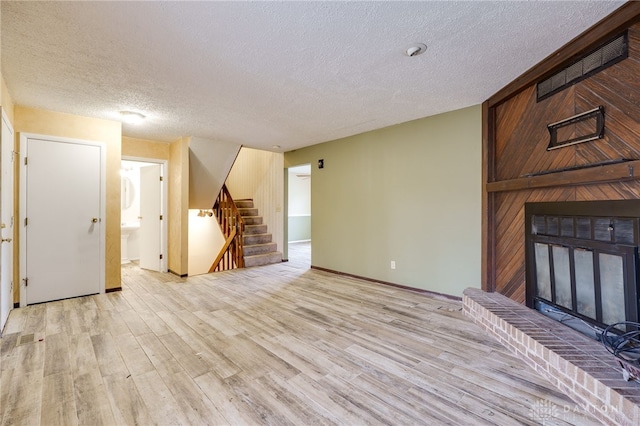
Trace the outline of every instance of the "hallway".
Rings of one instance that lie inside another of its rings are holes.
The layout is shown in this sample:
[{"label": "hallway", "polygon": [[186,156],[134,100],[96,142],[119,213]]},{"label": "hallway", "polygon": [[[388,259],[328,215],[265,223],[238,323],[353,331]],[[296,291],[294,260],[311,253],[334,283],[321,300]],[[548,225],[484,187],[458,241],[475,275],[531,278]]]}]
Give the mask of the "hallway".
[{"label": "hallway", "polygon": [[306,269],[310,268],[311,262],[311,241],[307,242],[303,242],[289,243],[288,248],[288,253],[289,261],[295,268],[300,269]]}]

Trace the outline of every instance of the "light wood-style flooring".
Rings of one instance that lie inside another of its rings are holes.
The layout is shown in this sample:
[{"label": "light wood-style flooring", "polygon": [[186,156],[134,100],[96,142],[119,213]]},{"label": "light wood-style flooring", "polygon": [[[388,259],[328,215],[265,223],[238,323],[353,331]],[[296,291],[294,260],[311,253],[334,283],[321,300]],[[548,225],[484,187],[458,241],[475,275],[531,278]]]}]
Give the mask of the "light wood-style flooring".
[{"label": "light wood-style flooring", "polygon": [[[592,418],[575,411],[573,403],[462,316],[460,302],[438,299],[404,290],[308,269],[308,244],[292,247],[289,263],[180,279],[170,274],[146,272],[133,265],[123,267],[123,291],[48,303],[12,310],[1,344],[0,416],[2,425],[204,425],[290,425],[341,424],[435,425],[598,424]],[[545,416],[539,407],[554,408],[555,417]]]}]

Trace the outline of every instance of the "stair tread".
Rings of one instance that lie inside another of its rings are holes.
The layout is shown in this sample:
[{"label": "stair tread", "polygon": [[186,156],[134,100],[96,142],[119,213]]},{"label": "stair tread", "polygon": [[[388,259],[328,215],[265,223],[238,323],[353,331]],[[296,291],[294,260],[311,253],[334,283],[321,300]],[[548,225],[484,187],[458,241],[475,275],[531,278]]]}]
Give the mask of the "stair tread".
[{"label": "stair tread", "polygon": [[243,250],[245,256],[250,256],[259,254],[263,254],[272,253],[277,251],[277,243],[273,242],[269,242],[265,243],[249,244],[244,244]]},{"label": "stair tread", "polygon": [[245,224],[246,225],[256,224],[255,225],[263,224],[263,218],[260,216],[242,216],[242,219]]},{"label": "stair tread", "polygon": [[267,224],[245,224],[244,233],[245,236],[254,235],[259,235],[263,234],[268,231],[268,229]]},{"label": "stair tread", "polygon": [[282,252],[270,252],[268,253],[258,254],[254,255],[244,256],[245,267],[250,267],[265,266],[271,264],[276,264],[282,262]]},{"label": "stair tread", "polygon": [[273,242],[273,235],[270,233],[243,233],[243,244],[245,245],[269,243]]},{"label": "stair tread", "polygon": [[[252,214],[254,210],[256,214],[257,213],[260,211],[257,208],[253,207],[237,207],[238,211],[242,214],[242,213],[246,213],[250,211],[251,211]],[[260,215],[253,214],[250,216],[258,216]]]},{"label": "stair tread", "polygon": [[274,252],[263,253],[254,255],[247,255],[243,257],[248,258],[266,257],[276,255],[282,255],[282,253],[278,251],[274,251]]}]

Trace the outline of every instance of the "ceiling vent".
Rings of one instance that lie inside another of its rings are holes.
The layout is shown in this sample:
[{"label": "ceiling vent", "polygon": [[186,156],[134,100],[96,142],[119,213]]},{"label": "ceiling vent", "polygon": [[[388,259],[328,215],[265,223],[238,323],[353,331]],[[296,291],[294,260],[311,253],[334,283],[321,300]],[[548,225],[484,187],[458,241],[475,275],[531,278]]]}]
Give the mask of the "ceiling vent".
[{"label": "ceiling vent", "polygon": [[626,31],[605,44],[601,47],[578,60],[569,66],[537,84],[537,100],[538,102],[618,62],[628,57],[628,36]]}]

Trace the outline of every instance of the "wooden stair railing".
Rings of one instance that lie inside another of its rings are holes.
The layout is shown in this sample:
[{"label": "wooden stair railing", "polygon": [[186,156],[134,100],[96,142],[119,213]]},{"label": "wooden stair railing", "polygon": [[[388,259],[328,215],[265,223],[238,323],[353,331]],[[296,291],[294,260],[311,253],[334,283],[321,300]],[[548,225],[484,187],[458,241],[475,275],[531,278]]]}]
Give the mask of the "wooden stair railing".
[{"label": "wooden stair railing", "polygon": [[210,268],[209,272],[229,270],[239,268],[244,268],[243,243],[244,223],[236,205],[231,196],[226,186],[224,184],[213,206],[213,210],[225,238],[225,243]]}]

